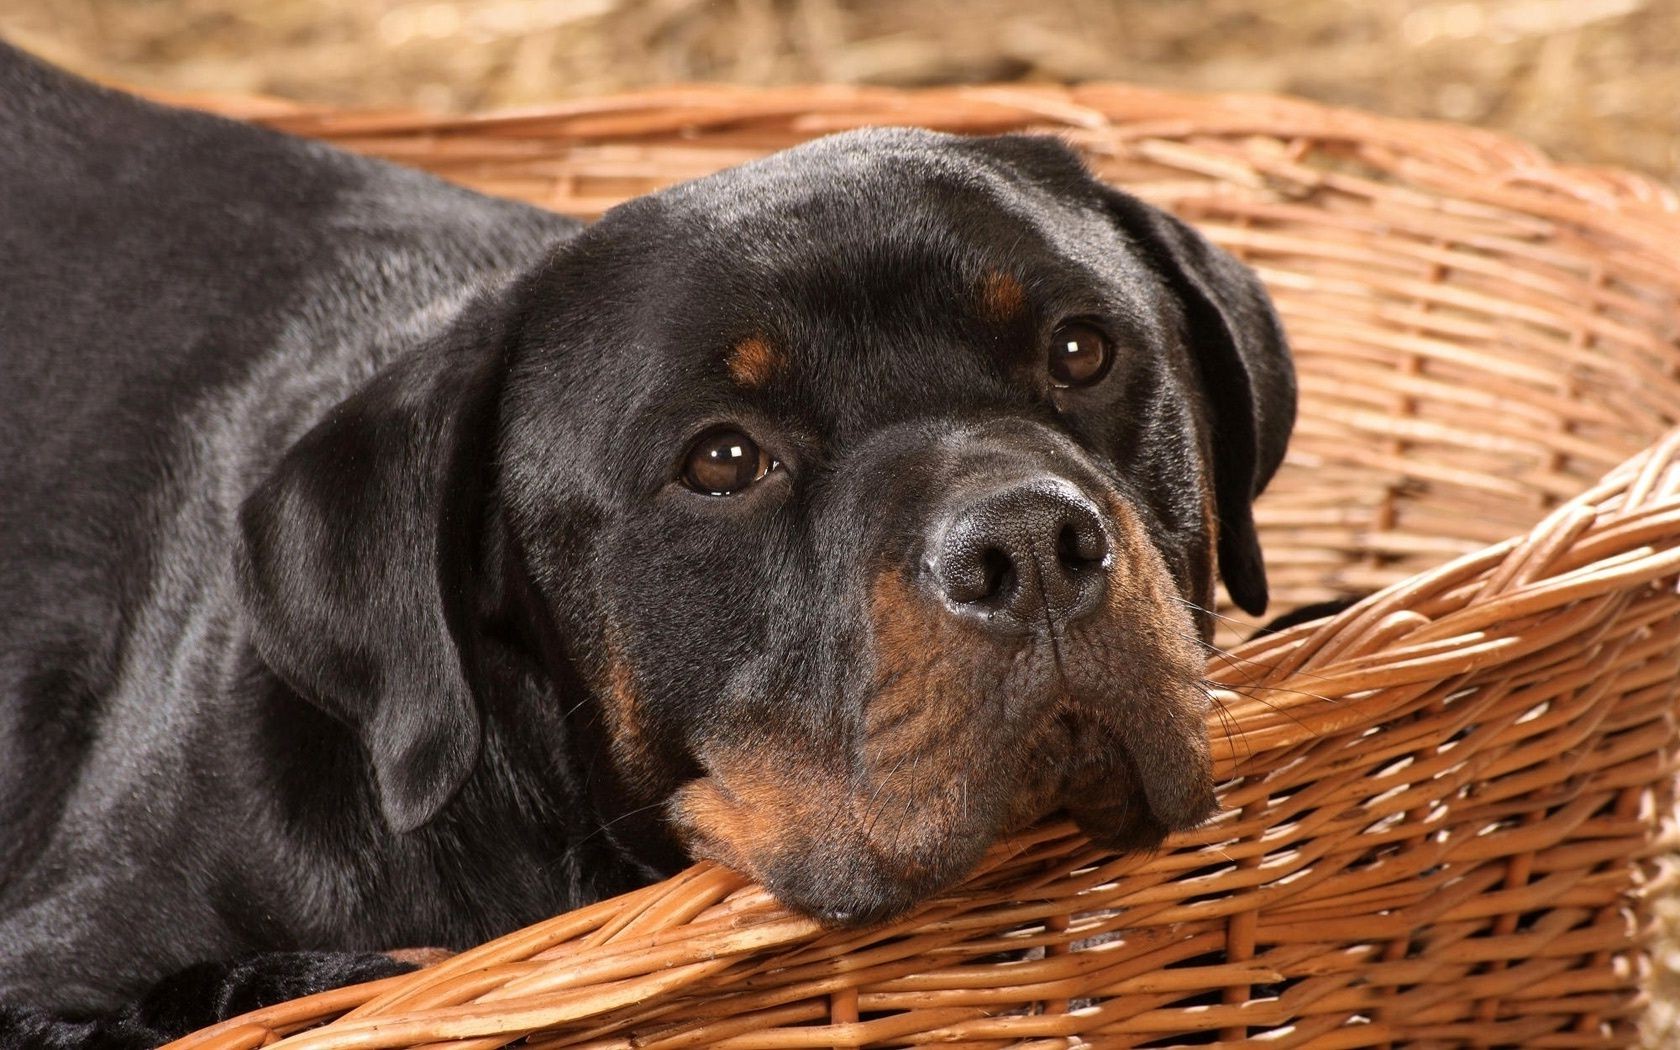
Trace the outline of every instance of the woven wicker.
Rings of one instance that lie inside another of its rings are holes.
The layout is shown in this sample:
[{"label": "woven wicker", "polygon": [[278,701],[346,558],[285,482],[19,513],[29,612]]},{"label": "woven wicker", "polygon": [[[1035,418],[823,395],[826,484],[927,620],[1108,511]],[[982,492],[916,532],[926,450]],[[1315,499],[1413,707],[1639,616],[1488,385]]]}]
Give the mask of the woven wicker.
[{"label": "woven wicker", "polygon": [[1516,141],[1459,127],[1399,122],[1270,98],[1186,96],[1113,85],[1071,89],[669,91],[468,120],[341,114],[220,102],[219,108],[429,170],[484,190],[587,216],[626,196],[732,164],[827,131],[883,122],[979,133],[1028,128],[1067,136],[1103,175],[1188,218],[1258,269],[1274,293],[1296,348],[1304,401],[1288,464],[1258,508],[1278,610],[1347,593],[1379,593],[1339,616],[1217,653],[1208,670],[1221,704],[1211,730],[1226,812],[1149,857],[1103,855],[1063,824],[1043,827],[998,845],[969,882],[890,927],[832,933],[785,912],[735,874],[702,864],[664,883],[557,918],[413,974],[267,1009],[173,1044],[184,1049],[286,1048],[497,1047],[526,1036],[535,1047],[1102,1046],[1587,1047],[1627,1045],[1639,1012],[1638,874],[1671,795],[1680,650],[1680,206],[1666,191],[1625,173],[1559,168]]}]

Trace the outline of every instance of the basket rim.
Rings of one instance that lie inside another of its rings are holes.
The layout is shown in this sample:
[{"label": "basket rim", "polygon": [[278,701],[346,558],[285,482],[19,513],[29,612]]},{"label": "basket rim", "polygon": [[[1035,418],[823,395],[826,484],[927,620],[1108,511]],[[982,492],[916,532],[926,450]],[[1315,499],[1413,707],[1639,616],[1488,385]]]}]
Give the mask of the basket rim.
[{"label": "basket rim", "polygon": [[[1647,205],[1680,228],[1680,190],[1650,172],[1608,164],[1565,162],[1510,132],[1432,118],[1386,114],[1279,93],[1162,88],[1123,80],[1094,80],[1067,84],[985,83],[916,87],[808,82],[768,86],[683,81],[599,95],[562,96],[548,102],[463,113],[399,106],[340,106],[259,93],[192,91],[141,86],[103,78],[99,83],[165,104],[271,124],[298,135],[329,133],[336,135],[478,132],[620,113],[666,109],[698,118],[734,108],[765,112],[763,104],[745,108],[744,101],[784,95],[789,101],[774,110],[841,113],[864,106],[888,109],[911,100],[953,100],[997,108],[997,119],[1019,124],[1022,114],[1035,114],[1045,125],[1078,128],[1130,123],[1105,107],[1149,103],[1160,109],[1183,109],[1177,120],[1161,119],[1162,131],[1187,131],[1191,110],[1204,119],[1209,111],[1227,111],[1235,126],[1261,115],[1324,138],[1374,138],[1419,143],[1444,136],[1480,147],[1485,156],[1505,158],[1508,167],[1549,171],[1588,181],[1607,181],[1625,190],[1624,206]],[[585,129],[573,134],[578,139],[597,138]],[[622,133],[601,138],[623,139]]]}]

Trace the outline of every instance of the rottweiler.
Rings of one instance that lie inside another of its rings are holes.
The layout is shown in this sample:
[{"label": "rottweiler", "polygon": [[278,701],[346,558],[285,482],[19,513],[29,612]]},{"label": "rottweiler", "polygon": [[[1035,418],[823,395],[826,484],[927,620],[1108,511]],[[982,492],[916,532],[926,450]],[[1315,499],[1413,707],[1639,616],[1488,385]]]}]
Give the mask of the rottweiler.
[{"label": "rottweiler", "polygon": [[1268,592],[1250,506],[1280,463],[1295,414],[1294,370],[1277,318],[1256,276],[1181,222],[1099,181],[1055,138],[879,128],[836,135],[624,203],[589,225],[290,136],[109,91],[0,47],[0,970],[1,1025],[15,1045],[142,1045],[248,1005],[399,969],[383,949],[466,946],[711,858],[751,874],[789,907],[839,927],[893,918],[962,877],[999,835],[1058,809],[1106,848],[1145,849],[1214,811],[1202,673],[1218,577],[1238,607],[1259,613]]}]

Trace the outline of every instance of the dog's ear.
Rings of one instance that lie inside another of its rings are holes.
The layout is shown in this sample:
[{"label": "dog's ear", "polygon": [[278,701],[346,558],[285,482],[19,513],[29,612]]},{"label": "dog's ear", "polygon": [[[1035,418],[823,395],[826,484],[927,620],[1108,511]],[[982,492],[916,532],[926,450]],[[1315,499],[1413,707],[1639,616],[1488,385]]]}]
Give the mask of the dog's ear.
[{"label": "dog's ear", "polygon": [[1296,415],[1296,385],[1290,353],[1272,303],[1253,272],[1177,218],[1107,186],[1102,190],[1108,208],[1129,240],[1178,297],[1185,312],[1188,347],[1211,412],[1214,488],[1218,527],[1219,572],[1234,603],[1252,615],[1262,614],[1268,603],[1268,585],[1250,506],[1280,466]]},{"label": "dog's ear", "polygon": [[254,645],[261,658],[297,692],[354,729],[369,758],[384,815],[393,830],[409,831],[428,822],[461,786],[478,760],[482,714],[471,687],[471,607],[478,534],[494,459],[496,408],[509,333],[506,308],[488,300],[468,307],[443,334],[427,341],[378,373],[286,451],[271,475],[244,501],[240,511],[239,583]]},{"label": "dog's ear", "polygon": [[962,140],[959,148],[971,149],[1039,189],[1076,200],[1095,193],[1123,235],[1184,306],[1190,354],[1210,412],[1219,572],[1234,603],[1254,615],[1261,615],[1268,603],[1267,580],[1250,507],[1280,465],[1296,412],[1296,386],[1290,354],[1272,303],[1252,271],[1210,243],[1185,223],[1094,178],[1068,144],[1049,136],[1005,135]]}]

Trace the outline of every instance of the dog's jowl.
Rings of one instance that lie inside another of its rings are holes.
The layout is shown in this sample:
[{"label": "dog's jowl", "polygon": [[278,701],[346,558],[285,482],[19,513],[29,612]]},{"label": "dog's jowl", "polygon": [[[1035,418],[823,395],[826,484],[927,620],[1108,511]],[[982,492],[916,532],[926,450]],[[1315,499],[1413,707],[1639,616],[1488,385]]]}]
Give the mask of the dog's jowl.
[{"label": "dog's jowl", "polygon": [[1060,809],[1101,845],[1145,849],[1213,811],[1202,668],[1217,580],[1251,612],[1267,602],[1250,505],[1278,464],[1294,414],[1293,372],[1274,314],[1253,275],[1176,220],[1098,182],[1053,138],[871,130],[834,136],[621,205],[590,226],[256,128],[139,102],[0,49],[0,880],[0,1028],[15,1045],[140,1045],[245,1006],[398,969],[387,949],[465,946],[710,857],[753,875],[790,907],[840,926],[896,917],[962,877],[1000,834]]}]

